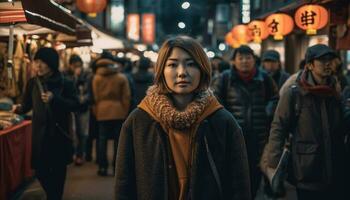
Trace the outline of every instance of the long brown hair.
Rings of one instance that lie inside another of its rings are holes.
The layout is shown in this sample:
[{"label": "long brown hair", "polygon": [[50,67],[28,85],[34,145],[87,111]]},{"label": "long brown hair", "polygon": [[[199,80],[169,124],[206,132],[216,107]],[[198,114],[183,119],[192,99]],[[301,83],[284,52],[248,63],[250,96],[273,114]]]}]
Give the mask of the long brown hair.
[{"label": "long brown hair", "polygon": [[201,45],[197,41],[190,37],[186,36],[179,36],[168,39],[164,42],[159,51],[158,58],[155,67],[155,75],[154,84],[158,86],[162,93],[171,93],[170,89],[166,86],[165,78],[163,72],[168,58],[172,52],[173,48],[177,47],[182,49],[187,52],[198,66],[200,70],[201,74],[201,79],[198,87],[195,92],[203,91],[208,89],[210,84],[211,78],[211,66],[208,58]]}]

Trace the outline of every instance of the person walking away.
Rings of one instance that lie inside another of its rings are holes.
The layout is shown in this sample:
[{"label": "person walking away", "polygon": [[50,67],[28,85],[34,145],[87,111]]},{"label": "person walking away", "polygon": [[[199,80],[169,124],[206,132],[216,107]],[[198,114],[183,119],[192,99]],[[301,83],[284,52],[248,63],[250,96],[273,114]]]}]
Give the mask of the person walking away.
[{"label": "person walking away", "polygon": [[137,106],[146,95],[146,92],[149,86],[151,86],[153,83],[154,75],[148,71],[152,64],[150,59],[145,57],[141,57],[138,63],[138,71],[134,73],[131,74],[132,78],[134,82],[135,88],[135,92],[134,96],[135,100],[134,101]]},{"label": "person walking away", "polygon": [[[119,135],[120,129],[129,112],[130,100],[130,90],[128,81],[125,75],[118,71],[117,63],[110,59],[106,58],[101,58],[96,63],[97,70],[92,83],[93,92],[96,111],[96,119],[98,122],[99,133],[98,156],[98,162],[99,166],[98,175],[102,176],[106,176],[108,171],[107,148],[107,144],[108,136],[111,135],[114,140],[114,161],[116,156]],[[113,167],[115,163],[113,160]]]},{"label": "person walking away", "polygon": [[161,47],[155,69],[155,79],[154,84],[147,92],[146,96],[134,111],[130,115],[124,124],[121,132],[117,155],[115,185],[115,199],[177,199],[209,200],[214,199],[251,200],[247,154],[244,141],[240,127],[232,115],[221,106],[209,89],[211,70],[209,60],[199,43],[187,36],[178,36],[167,40]]},{"label": "person walking away", "polygon": [[35,55],[34,60],[34,64],[38,71],[38,75],[28,81],[23,98],[23,101],[21,105],[14,106],[13,111],[19,114],[24,114],[33,109],[32,128],[32,167],[35,171],[35,174],[44,190],[48,200],[60,200],[62,198],[66,176],[66,166],[72,162],[73,150],[72,138],[68,131],[69,122],[68,119],[69,114],[77,109],[79,105],[76,91],[72,81],[66,79],[58,70],[59,64],[59,57],[57,52],[52,48],[48,48],[44,47],[39,49]]}]

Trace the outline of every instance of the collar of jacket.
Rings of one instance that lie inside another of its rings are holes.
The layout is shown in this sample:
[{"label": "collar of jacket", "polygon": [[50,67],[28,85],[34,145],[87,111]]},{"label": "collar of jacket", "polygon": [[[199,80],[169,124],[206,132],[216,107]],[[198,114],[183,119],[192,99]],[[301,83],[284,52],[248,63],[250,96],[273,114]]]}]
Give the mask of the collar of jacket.
[{"label": "collar of jacket", "polygon": [[[303,88],[300,83],[304,70],[301,70],[297,72],[298,74],[296,79],[295,84],[298,85],[299,89],[301,95],[304,96],[310,94],[311,94],[311,92]],[[330,84],[332,84],[334,88],[335,86],[337,91],[341,89],[336,87],[338,87],[337,83],[335,79],[336,78],[331,77],[330,80]],[[312,84],[315,84],[313,80],[312,80],[310,76],[308,78],[308,82],[312,82]],[[310,73],[312,72],[307,72]]]},{"label": "collar of jacket", "polygon": [[[255,81],[259,81],[263,82],[264,80],[264,72],[267,76],[267,73],[262,71],[260,68],[257,68],[256,74],[255,75],[252,80]],[[231,68],[231,79],[232,81],[239,80],[240,80],[239,76],[236,69],[234,68],[235,67]]]},{"label": "collar of jacket", "polygon": [[64,78],[62,74],[59,72],[54,72],[51,76],[47,77],[43,76],[39,76],[39,80],[43,83],[45,84],[54,85],[52,86],[59,85],[59,87],[62,83],[62,79]]}]

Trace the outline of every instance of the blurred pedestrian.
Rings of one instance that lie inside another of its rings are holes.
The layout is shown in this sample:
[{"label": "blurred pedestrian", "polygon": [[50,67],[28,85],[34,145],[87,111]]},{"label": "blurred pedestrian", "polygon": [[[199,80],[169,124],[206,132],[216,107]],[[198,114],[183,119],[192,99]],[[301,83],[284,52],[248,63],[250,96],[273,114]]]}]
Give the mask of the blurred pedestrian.
[{"label": "blurred pedestrian", "polygon": [[91,99],[90,94],[88,90],[89,79],[91,79],[91,74],[84,70],[83,66],[83,62],[79,55],[74,54],[70,57],[69,62],[70,67],[73,71],[73,78],[76,89],[77,90],[80,103],[79,110],[74,112],[74,116],[75,132],[77,141],[76,142],[75,159],[74,161],[77,166],[81,165],[84,163],[86,151],[86,143],[88,135],[89,129],[88,131],[89,125],[89,104],[91,103]]},{"label": "blurred pedestrian", "polygon": [[161,48],[155,69],[155,83],[148,91],[138,108],[131,113],[122,128],[118,150],[116,166],[115,187],[115,199],[191,199],[195,200],[218,199],[250,200],[250,191],[248,165],[244,141],[241,130],[233,116],[222,107],[208,88],[210,83],[211,75],[211,69],[209,61],[201,46],[194,39],[184,36],[179,36],[166,41]]},{"label": "blurred pedestrian", "polygon": [[[114,140],[114,160],[117,150],[118,140],[121,127],[128,114],[130,105],[130,89],[128,81],[125,75],[119,72],[119,68],[118,63],[111,59],[107,58],[102,58],[96,61],[96,65],[97,69],[92,84],[94,99],[96,120],[98,121],[99,134],[98,155],[98,162],[99,166],[98,175],[107,176],[108,169],[107,150],[107,140],[110,135]],[[113,167],[115,163],[113,160]]]},{"label": "blurred pedestrian", "polygon": [[138,68],[137,72],[131,74],[135,87],[135,93],[133,98],[134,98],[135,105],[138,105],[141,101],[146,95],[146,92],[149,86],[153,84],[154,75],[147,70],[151,67],[152,63],[150,59],[142,56],[138,62]]},{"label": "blurred pedestrian", "polygon": [[66,176],[66,165],[72,162],[73,150],[72,138],[68,131],[69,124],[68,119],[69,114],[77,109],[79,104],[75,88],[72,82],[68,80],[58,71],[59,61],[59,57],[56,51],[52,48],[45,47],[38,50],[34,58],[34,65],[36,65],[38,75],[28,81],[21,106],[14,106],[15,113],[24,114],[33,109],[32,127],[33,125],[32,138],[32,167],[35,171],[36,176],[45,191],[48,200],[60,200],[62,198]]},{"label": "blurred pedestrian", "polygon": [[227,110],[232,113],[237,120],[242,129],[246,144],[248,155],[252,192],[252,196],[254,199],[261,182],[261,172],[258,166],[263,149],[268,139],[269,127],[270,122],[272,119],[277,96],[277,88],[273,80],[269,77],[267,73],[257,67],[256,64],[253,50],[249,47],[244,45],[234,50],[235,51],[232,58],[233,66],[230,70],[225,71],[216,81],[213,86],[214,92],[221,101]]},{"label": "blurred pedestrian", "polygon": [[281,65],[280,55],[277,51],[273,50],[268,50],[264,52],[262,58],[262,67],[273,79],[277,85],[278,87],[278,89],[280,89],[284,83],[289,77],[290,75],[282,69],[282,63]]}]

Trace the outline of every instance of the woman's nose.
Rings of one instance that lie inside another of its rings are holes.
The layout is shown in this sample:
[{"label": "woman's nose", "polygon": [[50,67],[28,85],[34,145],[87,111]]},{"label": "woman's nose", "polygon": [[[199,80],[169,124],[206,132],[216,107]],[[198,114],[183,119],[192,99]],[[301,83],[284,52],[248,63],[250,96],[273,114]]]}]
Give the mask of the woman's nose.
[{"label": "woman's nose", "polygon": [[186,76],[187,72],[186,67],[185,68],[184,64],[179,64],[179,66],[177,68],[177,73],[178,77],[182,78]]}]

